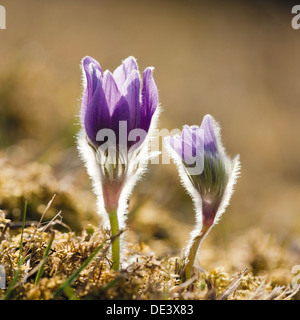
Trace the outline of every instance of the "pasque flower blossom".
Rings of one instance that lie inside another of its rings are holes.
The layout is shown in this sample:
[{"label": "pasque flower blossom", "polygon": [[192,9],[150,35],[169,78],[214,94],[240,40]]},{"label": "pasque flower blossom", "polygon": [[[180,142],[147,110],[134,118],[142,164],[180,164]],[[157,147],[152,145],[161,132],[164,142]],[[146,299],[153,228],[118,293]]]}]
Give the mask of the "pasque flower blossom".
[{"label": "pasque flower blossom", "polygon": [[227,207],[229,203],[240,167],[239,156],[236,156],[233,160],[228,157],[222,145],[220,134],[220,127],[211,115],[206,115],[200,127],[194,126],[184,126],[181,136],[167,137],[165,139],[171,155],[177,164],[184,185],[192,197],[195,205],[196,215],[196,224],[191,236],[189,243],[185,249],[182,265],[182,270],[184,277],[188,278],[191,276],[193,264],[201,242],[211,228],[218,220]]},{"label": "pasque flower blossom", "polygon": [[[97,134],[100,129],[111,129],[116,135],[116,145],[121,146],[121,138],[119,134],[119,125],[120,121],[126,122],[128,131],[127,134],[136,129],[140,129],[148,132],[154,112],[156,111],[158,104],[158,93],[156,85],[152,75],[152,68],[146,68],[143,73],[143,83],[141,95],[141,80],[136,60],[132,56],[125,59],[121,65],[112,73],[108,70],[103,73],[100,65],[97,61],[90,57],[85,57],[82,62],[87,84],[83,98],[81,112],[81,119],[90,143],[96,146],[102,145],[103,141],[97,141]],[[135,141],[127,141],[128,148],[132,147]]]},{"label": "pasque flower blossom", "polygon": [[[158,112],[158,91],[152,74],[153,68],[149,67],[144,70],[142,81],[139,72],[135,57],[129,57],[123,61],[121,65],[117,67],[113,73],[107,70],[103,72],[99,63],[91,57],[85,57],[82,61],[82,66],[84,82],[84,91],[80,116],[82,128],[78,136],[79,150],[84,161],[94,186],[94,190],[98,197],[99,212],[105,221],[107,215],[102,212],[108,213],[112,234],[118,234],[120,225],[125,226],[127,204],[129,195],[135,183],[146,167],[147,152],[150,130],[155,124]],[[118,240],[113,248],[113,259],[118,260]],[[119,269],[119,262],[115,260],[114,268]]]}]

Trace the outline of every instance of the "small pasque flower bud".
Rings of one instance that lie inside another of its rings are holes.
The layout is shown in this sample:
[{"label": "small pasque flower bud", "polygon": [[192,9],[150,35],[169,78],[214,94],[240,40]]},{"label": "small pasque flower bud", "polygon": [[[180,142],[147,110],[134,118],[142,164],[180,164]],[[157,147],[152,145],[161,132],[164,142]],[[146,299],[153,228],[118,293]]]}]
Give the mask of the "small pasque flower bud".
[{"label": "small pasque flower bud", "polygon": [[[82,128],[78,136],[78,144],[80,153],[86,165],[89,174],[93,182],[94,190],[98,198],[99,212],[104,220],[104,224],[108,225],[107,215],[109,219],[112,235],[118,234],[120,226],[124,227],[126,218],[128,198],[137,180],[145,169],[148,157],[148,146],[150,130],[155,124],[158,112],[158,91],[152,75],[153,68],[147,67],[143,73],[143,82],[140,76],[137,63],[134,57],[129,57],[112,73],[108,70],[103,72],[99,63],[91,57],[85,57],[82,61],[82,66],[84,82],[84,90],[80,116]],[[114,269],[119,269],[119,254],[118,241],[115,241],[115,249],[113,243],[113,251]]]},{"label": "small pasque flower bud", "polygon": [[177,164],[184,185],[192,197],[195,205],[196,215],[196,225],[191,235],[189,243],[184,252],[184,256],[181,270],[185,278],[189,278],[191,275],[193,264],[201,242],[213,225],[217,222],[229,203],[240,168],[239,155],[232,160],[228,157],[221,143],[220,130],[219,126],[211,115],[206,115],[200,127],[194,126],[184,126],[181,136],[165,137],[170,154]]}]

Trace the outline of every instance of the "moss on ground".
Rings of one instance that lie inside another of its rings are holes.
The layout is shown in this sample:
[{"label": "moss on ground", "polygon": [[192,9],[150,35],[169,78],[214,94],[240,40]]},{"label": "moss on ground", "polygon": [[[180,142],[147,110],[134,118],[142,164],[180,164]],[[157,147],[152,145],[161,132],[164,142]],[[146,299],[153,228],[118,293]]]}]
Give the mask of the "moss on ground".
[{"label": "moss on ground", "polygon": [[[250,230],[246,233],[231,239],[226,245],[226,251],[209,236],[200,252],[202,268],[196,271],[196,276],[186,282],[182,282],[178,274],[179,250],[173,248],[181,246],[181,233],[188,234],[189,228],[155,210],[149,204],[140,208],[141,214],[135,215],[134,224],[135,230],[126,230],[123,237],[127,239],[122,268],[118,273],[111,269],[110,252],[111,240],[107,230],[102,229],[98,222],[90,192],[88,194],[70,184],[67,189],[63,182],[55,179],[49,166],[33,162],[16,167],[1,159],[0,180],[0,264],[5,268],[6,278],[6,289],[0,289],[0,299],[171,299],[298,299],[299,295],[291,287],[293,276],[292,267],[297,264],[299,253],[299,238],[287,243],[259,229]],[[98,253],[86,267],[77,275],[78,270],[98,248]],[[28,202],[25,227],[21,228],[25,198]],[[140,234],[148,234],[150,241],[145,244]],[[66,285],[66,281],[73,276],[73,280]],[[173,247],[168,252],[167,247]]]},{"label": "moss on ground", "polygon": [[[109,253],[111,240],[106,230],[91,225],[78,236],[73,232],[63,232],[55,230],[52,222],[42,226],[32,226],[24,228],[23,232],[12,234],[9,227],[11,222],[6,219],[2,210],[0,217],[1,238],[0,249],[0,264],[4,266],[6,271],[6,280],[8,288],[0,291],[1,298],[16,299],[134,299],[290,299],[295,293],[288,284],[278,284],[267,275],[255,275],[246,268],[240,272],[230,273],[225,271],[226,267],[219,267],[206,271],[200,271],[188,282],[182,283],[177,272],[179,257],[172,257],[157,259],[151,250],[143,244],[129,245],[126,251],[126,258],[127,262],[119,272],[115,272],[111,268]],[[61,294],[55,295],[62,284],[79,269],[86,260],[101,245],[99,253]],[[43,260],[45,251],[52,237],[54,237],[48,256]],[[44,267],[40,280],[36,283],[37,273],[44,261]],[[22,236],[22,253],[19,252],[20,248],[21,234]],[[22,264],[18,265],[19,256],[21,256]],[[17,280],[13,277],[20,270]],[[13,281],[14,285],[11,289],[8,287]]]}]

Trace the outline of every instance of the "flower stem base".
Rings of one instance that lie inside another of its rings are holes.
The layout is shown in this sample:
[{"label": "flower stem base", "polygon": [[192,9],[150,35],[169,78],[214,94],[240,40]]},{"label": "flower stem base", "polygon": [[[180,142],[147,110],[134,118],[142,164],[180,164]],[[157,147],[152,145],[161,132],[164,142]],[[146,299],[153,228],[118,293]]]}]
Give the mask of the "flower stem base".
[{"label": "flower stem base", "polygon": [[185,281],[189,279],[193,276],[193,267],[196,255],[198,251],[200,245],[204,237],[207,233],[210,227],[211,226],[203,226],[199,234],[192,239],[192,242],[188,250],[187,249],[188,252],[186,257],[182,263],[182,266],[180,272],[182,279]]},{"label": "flower stem base", "polygon": [[117,210],[112,210],[107,214],[109,214],[109,218],[111,229],[111,237],[115,237],[112,242],[112,259],[113,263],[112,268],[113,270],[118,271],[120,266],[120,236],[116,236],[119,234],[119,225],[118,221]]}]

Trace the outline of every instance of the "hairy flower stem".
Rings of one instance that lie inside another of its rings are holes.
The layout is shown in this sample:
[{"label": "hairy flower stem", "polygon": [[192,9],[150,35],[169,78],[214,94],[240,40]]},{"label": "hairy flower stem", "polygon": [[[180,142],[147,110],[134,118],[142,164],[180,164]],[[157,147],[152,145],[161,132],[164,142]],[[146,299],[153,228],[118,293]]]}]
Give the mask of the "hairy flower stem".
[{"label": "hairy flower stem", "polygon": [[112,268],[113,270],[118,271],[119,270],[120,262],[120,236],[116,236],[119,234],[119,224],[118,220],[117,211],[115,208],[108,213],[109,214],[109,218],[111,229],[111,237],[115,237],[112,242],[112,259],[113,263]]},{"label": "hairy flower stem", "polygon": [[201,230],[199,234],[193,237],[192,242],[189,248],[188,249],[188,253],[183,264],[182,269],[180,272],[182,277],[185,281],[189,279],[193,276],[193,267],[196,255],[198,251],[200,245],[203,239],[207,233],[210,227],[211,226],[207,226],[203,225]]}]

